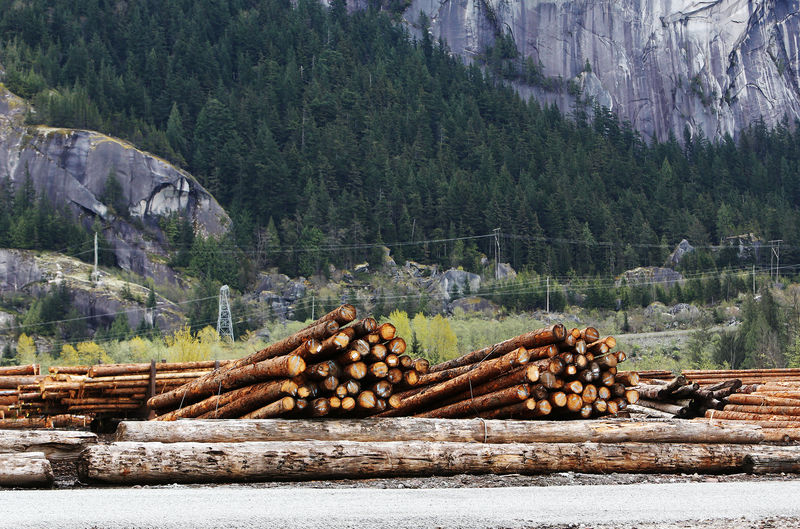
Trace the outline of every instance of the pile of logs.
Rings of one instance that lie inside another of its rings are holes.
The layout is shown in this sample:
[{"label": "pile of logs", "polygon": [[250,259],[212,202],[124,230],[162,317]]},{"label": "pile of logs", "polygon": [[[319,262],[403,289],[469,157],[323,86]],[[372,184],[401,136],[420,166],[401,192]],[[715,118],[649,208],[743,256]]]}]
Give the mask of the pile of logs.
[{"label": "pile of logs", "polygon": [[278,417],[413,416],[438,418],[479,417],[492,418],[532,418],[548,416],[560,418],[585,418],[616,414],[638,398],[632,373],[617,375],[617,364],[625,359],[625,352],[611,352],[617,345],[613,337],[601,338],[596,328],[566,330],[561,324],[533,331],[429,368],[427,360],[404,355],[406,344],[390,323],[379,326],[372,317],[357,321],[354,307],[345,304],[300,331],[249,356],[233,362],[186,385],[150,398],[147,405],[158,412],[158,420],[232,418],[257,419]]},{"label": "pile of logs", "polygon": [[685,370],[681,372],[687,379],[700,384],[711,384],[725,380],[736,379],[740,380],[744,385],[759,384],[767,384],[775,382],[795,382],[800,383],[800,368],[775,368],[773,369],[722,370]]},{"label": "pile of logs", "polygon": [[180,418],[239,418],[254,419],[287,416],[297,417],[364,416],[385,411],[396,387],[414,387],[422,374],[427,373],[429,365],[425,359],[405,355],[406,341],[396,335],[396,328],[388,322],[379,326],[374,318],[368,317],[356,322],[356,309],[350,305],[342,305],[303,329],[247,357],[235,361],[184,386],[157,395],[148,400],[148,406],[159,413],[158,420],[174,420]]},{"label": "pile of logs", "polygon": [[729,380],[723,380],[714,384],[700,386],[698,382],[689,382],[685,376],[681,375],[668,380],[649,379],[644,383],[641,379],[637,388],[640,395],[639,403],[631,410],[651,416],[664,418],[668,417],[689,418],[702,416],[709,410],[720,410],[725,404],[725,399],[741,387],[741,382],[735,379]]},{"label": "pile of logs", "polygon": [[141,413],[148,398],[160,392],[169,391],[212,371],[229,361],[204,361],[175,363],[105,364],[89,366],[51,366],[48,375],[38,374],[37,366],[18,366],[25,369],[25,375],[9,375],[0,373],[0,428],[47,427],[67,427],[86,423],[86,415],[103,414],[121,418]]},{"label": "pile of logs", "polygon": [[624,351],[610,352],[617,344],[613,337],[601,338],[597,330],[593,328],[566,330],[561,323],[530,332],[433,366],[428,374],[421,376],[416,387],[409,388],[389,398],[390,409],[378,415],[384,417],[411,415],[424,418],[441,418],[478,417],[495,419],[552,417],[557,418],[587,418],[615,414],[638,400],[638,393],[630,387],[636,384],[635,374],[617,374],[617,364],[626,358]]}]

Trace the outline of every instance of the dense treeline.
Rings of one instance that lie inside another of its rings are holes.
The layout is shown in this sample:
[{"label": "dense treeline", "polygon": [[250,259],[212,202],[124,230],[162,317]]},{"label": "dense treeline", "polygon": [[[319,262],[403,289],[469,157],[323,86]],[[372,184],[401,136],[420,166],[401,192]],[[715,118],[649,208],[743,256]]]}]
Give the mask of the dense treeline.
[{"label": "dense treeline", "polygon": [[[1,60],[6,70],[5,81],[13,91],[33,99],[38,112],[31,119],[55,125],[92,128],[126,138],[191,170],[233,215],[237,245],[253,251],[259,265],[277,264],[289,275],[325,270],[328,261],[346,267],[381,253],[355,245],[487,234],[499,227],[505,235],[501,259],[539,273],[611,274],[640,264],[662,264],[669,248],[685,236],[695,245],[715,244],[729,235],[752,232],[765,239],[784,239],[782,262],[796,262],[800,240],[800,134],[786,123],[769,132],[759,121],[737,139],[714,144],[700,137],[651,144],[603,109],[577,109],[568,119],[555,108],[524,101],[476,65],[466,66],[427,36],[417,40],[375,7],[347,16],[343,0],[335,0],[329,9],[316,0],[171,0],[126,2],[0,1]],[[489,254],[495,241],[490,238],[392,248],[396,260],[426,260],[478,269],[481,252]],[[487,51],[505,60],[514,50]]]}]

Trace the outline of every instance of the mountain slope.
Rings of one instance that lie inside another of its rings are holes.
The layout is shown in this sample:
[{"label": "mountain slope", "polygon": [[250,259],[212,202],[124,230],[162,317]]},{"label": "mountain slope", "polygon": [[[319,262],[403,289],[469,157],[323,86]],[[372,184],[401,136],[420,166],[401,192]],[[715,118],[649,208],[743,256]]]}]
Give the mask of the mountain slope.
[{"label": "mountain slope", "polygon": [[53,204],[60,208],[64,207],[88,229],[97,221],[118,265],[141,276],[152,277],[158,282],[174,282],[176,277],[173,271],[163,263],[167,255],[165,248],[166,237],[158,221],[172,215],[185,216],[192,220],[198,232],[208,235],[221,234],[228,229],[230,221],[226,213],[213,197],[188,174],[161,159],[137,149],[129,143],[92,131],[24,125],[24,118],[29,109],[27,103],[0,85],[0,174],[9,179],[12,186],[19,190],[29,181],[37,195],[46,197]]},{"label": "mountain slope", "polygon": [[[420,11],[428,14],[432,36],[443,39],[454,52],[470,60],[481,57],[489,46],[494,46],[499,34],[509,33],[522,57],[532,59],[545,77],[572,79],[582,88],[582,96],[590,96],[613,109],[643,134],[665,140],[671,132],[682,139],[685,126],[693,134],[700,132],[715,140],[729,133],[733,136],[761,116],[770,128],[786,115],[792,120],[800,117],[800,41],[800,1],[724,0],[709,1],[681,0],[662,1],[654,0],[414,0],[406,11],[406,18],[416,25]],[[521,91],[558,103],[565,112],[571,109],[573,98],[566,93],[521,87]]]}]

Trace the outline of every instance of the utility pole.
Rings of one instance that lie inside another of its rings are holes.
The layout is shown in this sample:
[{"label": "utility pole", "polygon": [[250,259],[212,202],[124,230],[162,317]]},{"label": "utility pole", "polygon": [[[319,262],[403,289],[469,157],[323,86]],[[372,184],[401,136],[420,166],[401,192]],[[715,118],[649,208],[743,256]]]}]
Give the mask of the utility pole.
[{"label": "utility pole", "polygon": [[756,289],[755,270],[755,265],[753,265],[752,268],[752,283],[753,295],[754,297],[756,293]]},{"label": "utility pole", "polygon": [[315,321],[315,297],[316,296],[312,295],[312,313],[311,317],[312,321]]},{"label": "utility pole", "polygon": [[229,301],[229,289],[228,285],[223,285],[220,289],[218,304],[218,313],[217,332],[221,338],[228,337],[232,343],[234,340],[234,335],[231,311]]},{"label": "utility pole", "polygon": [[499,279],[499,262],[500,244],[499,240],[500,228],[495,228],[493,231],[495,243],[495,280]]},{"label": "utility pole", "polygon": [[550,288],[549,275],[547,278],[547,285],[546,306],[546,312],[550,313]]}]

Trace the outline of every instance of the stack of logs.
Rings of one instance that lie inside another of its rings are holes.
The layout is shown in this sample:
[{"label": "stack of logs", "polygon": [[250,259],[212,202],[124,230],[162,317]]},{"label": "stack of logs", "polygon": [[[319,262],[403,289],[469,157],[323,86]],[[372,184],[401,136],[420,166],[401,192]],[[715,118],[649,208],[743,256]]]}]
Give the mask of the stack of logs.
[{"label": "stack of logs", "polygon": [[392,396],[389,401],[391,409],[379,415],[386,417],[409,415],[426,418],[453,418],[478,416],[482,418],[587,418],[615,414],[638,400],[638,393],[630,387],[636,384],[635,374],[617,374],[617,364],[625,359],[625,352],[610,352],[617,345],[613,336],[601,339],[597,330],[591,327],[567,331],[561,323],[530,332],[433,366],[428,374],[421,376],[418,385]]},{"label": "stack of logs", "polygon": [[150,398],[147,405],[158,412],[158,420],[231,418],[320,417],[408,416],[450,418],[479,416],[489,418],[586,418],[616,413],[637,400],[635,373],[616,375],[617,363],[625,360],[625,352],[610,352],[617,345],[613,337],[601,338],[596,328],[574,329],[570,333],[560,324],[527,333],[429,368],[427,361],[404,355],[406,344],[390,323],[379,326],[371,317],[355,322],[356,310],[345,304],[295,334],[179,388]]},{"label": "stack of logs", "polygon": [[283,416],[297,417],[356,416],[370,415],[388,409],[388,400],[399,386],[410,387],[417,384],[421,374],[427,373],[430,364],[423,358],[415,359],[405,354],[406,342],[396,335],[396,328],[388,323],[379,326],[374,318],[368,317],[356,322],[356,309],[350,305],[343,305],[301,330],[284,339],[184,386],[155,396],[147,404],[159,413],[158,420],[174,420],[180,418],[236,418],[259,419]]},{"label": "stack of logs", "polygon": [[228,361],[200,361],[202,362],[119,364],[103,364],[91,366],[51,366],[47,375],[30,372],[33,366],[19,366],[27,368],[26,375],[0,376],[2,407],[0,411],[7,417],[0,426],[11,427],[52,427],[73,426],[86,423],[86,415],[104,414],[116,417],[125,417],[145,410],[145,401],[152,395],[177,388],[227,363]]},{"label": "stack of logs", "polygon": [[651,378],[640,382],[636,389],[640,395],[639,403],[631,410],[641,412],[651,416],[687,418],[702,416],[709,410],[720,410],[725,404],[725,398],[738,390],[741,385],[740,380],[725,380],[712,384],[701,385],[696,382],[689,382],[685,376],[681,375],[668,380],[663,380]]}]

